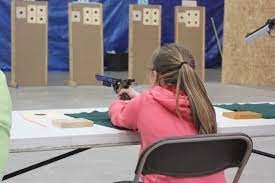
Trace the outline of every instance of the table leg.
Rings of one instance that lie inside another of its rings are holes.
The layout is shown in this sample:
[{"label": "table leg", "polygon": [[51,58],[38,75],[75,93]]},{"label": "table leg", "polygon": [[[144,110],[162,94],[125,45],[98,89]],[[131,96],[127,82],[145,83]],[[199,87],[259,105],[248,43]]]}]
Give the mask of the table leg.
[{"label": "table leg", "polygon": [[91,148],[80,148],[75,150],[74,150],[61,155],[55,157],[41,162],[30,166],[16,171],[8,174],[3,177],[3,181],[17,176],[39,168],[55,162],[66,158],[77,154],[90,149]]}]

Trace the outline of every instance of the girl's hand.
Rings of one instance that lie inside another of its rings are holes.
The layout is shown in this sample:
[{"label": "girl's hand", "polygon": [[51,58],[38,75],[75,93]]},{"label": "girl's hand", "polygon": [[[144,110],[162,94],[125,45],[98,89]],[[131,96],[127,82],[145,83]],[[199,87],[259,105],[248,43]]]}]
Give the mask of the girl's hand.
[{"label": "girl's hand", "polygon": [[117,94],[120,96],[125,93],[126,94],[131,98],[131,99],[139,95],[140,95],[140,93],[136,91],[132,88],[128,88],[130,89],[121,89],[119,93]]}]

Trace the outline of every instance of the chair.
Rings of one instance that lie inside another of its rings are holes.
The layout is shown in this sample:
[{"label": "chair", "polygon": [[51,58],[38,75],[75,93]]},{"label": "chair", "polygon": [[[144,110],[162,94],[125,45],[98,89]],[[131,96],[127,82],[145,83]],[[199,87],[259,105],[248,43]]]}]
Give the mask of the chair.
[{"label": "chair", "polygon": [[[253,145],[251,138],[244,134],[238,133],[236,134],[226,134],[204,135],[181,137],[163,139],[151,145],[142,153],[136,166],[134,183],[138,183],[141,175],[157,174],[176,177],[193,177],[210,175],[224,170],[228,168],[238,167],[238,170],[234,178],[233,183],[237,183],[239,180],[244,168],[247,163],[252,151]],[[128,181],[123,181],[119,183],[125,183]]]}]

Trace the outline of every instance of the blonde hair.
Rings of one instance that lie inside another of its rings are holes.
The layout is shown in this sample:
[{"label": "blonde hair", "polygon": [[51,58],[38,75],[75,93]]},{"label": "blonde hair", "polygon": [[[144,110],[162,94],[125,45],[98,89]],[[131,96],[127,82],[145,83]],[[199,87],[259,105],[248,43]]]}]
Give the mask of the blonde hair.
[{"label": "blonde hair", "polygon": [[215,111],[213,106],[207,94],[207,92],[202,82],[198,76],[195,71],[195,62],[194,58],[189,50],[179,45],[175,44],[168,44],[159,49],[154,52],[152,62],[152,70],[156,71],[158,76],[159,81],[163,82],[166,85],[172,85],[176,87],[176,108],[178,116],[182,118],[179,112],[179,92],[180,90],[184,91],[189,98],[193,117],[194,125],[197,130],[199,134],[208,134],[217,133],[217,128]]}]

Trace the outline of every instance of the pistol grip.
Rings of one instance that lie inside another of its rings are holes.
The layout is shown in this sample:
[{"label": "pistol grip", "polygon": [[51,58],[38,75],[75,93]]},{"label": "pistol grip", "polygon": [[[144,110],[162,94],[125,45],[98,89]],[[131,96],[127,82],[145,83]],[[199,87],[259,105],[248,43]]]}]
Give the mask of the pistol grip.
[{"label": "pistol grip", "polygon": [[121,95],[120,94],[120,99],[123,100],[131,100],[130,96],[128,94],[124,93]]}]

